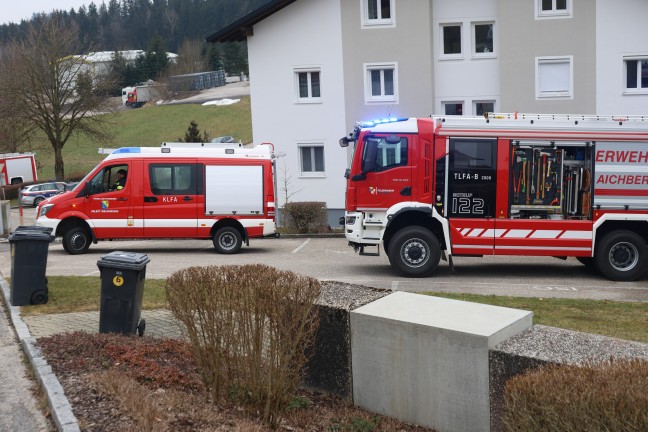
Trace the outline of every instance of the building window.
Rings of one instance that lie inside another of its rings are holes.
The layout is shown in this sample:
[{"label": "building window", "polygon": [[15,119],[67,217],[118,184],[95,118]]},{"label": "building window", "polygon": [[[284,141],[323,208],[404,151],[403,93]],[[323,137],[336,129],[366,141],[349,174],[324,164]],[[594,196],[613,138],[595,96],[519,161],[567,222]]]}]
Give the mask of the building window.
[{"label": "building window", "polygon": [[482,116],[486,113],[491,113],[495,112],[495,101],[473,101],[473,110],[474,114],[478,116]]},{"label": "building window", "polygon": [[394,14],[395,16],[395,9],[394,0],[361,0],[362,16],[362,27],[393,27],[395,24]]},{"label": "building window", "polygon": [[473,57],[495,57],[494,36],[494,23],[473,23],[472,27],[473,41]]},{"label": "building window", "polygon": [[535,0],[536,4],[536,18],[570,18],[572,15],[572,0]]},{"label": "building window", "polygon": [[462,28],[461,24],[443,24],[441,27],[441,52],[443,57],[450,58],[461,58],[462,50],[462,37],[461,39]]},{"label": "building window", "polygon": [[463,115],[463,102],[455,101],[451,101],[447,102],[442,102],[443,110],[444,114],[447,115]]},{"label": "building window", "polygon": [[624,60],[625,66],[625,92],[630,93],[648,93],[648,57],[641,58],[627,58]]},{"label": "building window", "polygon": [[324,145],[300,145],[299,147],[301,167],[300,171],[302,176],[323,176],[324,172]]},{"label": "building window", "polygon": [[306,70],[300,69],[295,71],[297,101],[303,103],[312,103],[321,102],[320,69]]},{"label": "building window", "polygon": [[381,63],[377,64],[364,64],[365,74],[365,100],[367,103],[398,102],[397,67],[396,63]]},{"label": "building window", "polygon": [[551,98],[573,98],[573,56],[565,57],[536,57],[536,99]]}]

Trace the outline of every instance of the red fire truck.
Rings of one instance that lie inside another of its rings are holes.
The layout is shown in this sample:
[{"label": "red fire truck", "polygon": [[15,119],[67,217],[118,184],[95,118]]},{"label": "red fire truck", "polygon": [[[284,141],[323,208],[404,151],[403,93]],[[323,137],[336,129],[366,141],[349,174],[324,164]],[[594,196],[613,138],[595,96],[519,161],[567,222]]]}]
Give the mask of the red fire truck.
[{"label": "red fire truck", "polygon": [[[356,145],[351,166],[347,171],[346,211],[344,219],[346,238],[359,254],[377,255],[382,244],[391,264],[400,274],[411,277],[423,277],[434,273],[442,257],[452,267],[452,256],[508,255],[574,257],[585,265],[597,269],[610,280],[629,281],[644,277],[648,260],[648,117],[630,116],[609,116],[502,114],[489,113],[483,117],[445,117],[389,119],[359,124],[352,133],[340,140],[340,146]],[[371,246],[377,247],[377,252],[364,251]]]},{"label": "red fire truck", "polygon": [[275,197],[273,148],[271,144],[262,144],[250,149],[242,147],[238,144],[164,143],[160,148],[130,147],[115,150],[86,176],[74,190],[48,199],[40,204],[37,211],[37,224],[52,228],[55,235],[63,238],[63,247],[70,254],[86,253],[91,243],[108,239],[159,238],[185,238],[212,239],[215,249],[220,253],[230,254],[238,252],[244,242],[249,244],[249,238],[275,235]]}]

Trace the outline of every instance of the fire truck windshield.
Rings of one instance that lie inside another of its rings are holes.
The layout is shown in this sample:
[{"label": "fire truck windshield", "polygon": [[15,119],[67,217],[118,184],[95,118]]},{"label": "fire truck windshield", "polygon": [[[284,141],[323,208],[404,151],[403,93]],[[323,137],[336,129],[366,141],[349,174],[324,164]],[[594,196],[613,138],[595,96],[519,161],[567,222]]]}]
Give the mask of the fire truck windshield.
[{"label": "fire truck windshield", "polygon": [[371,135],[365,137],[362,153],[362,174],[374,171],[383,171],[394,167],[407,165],[407,153],[408,142],[407,138],[393,135],[380,137]]}]

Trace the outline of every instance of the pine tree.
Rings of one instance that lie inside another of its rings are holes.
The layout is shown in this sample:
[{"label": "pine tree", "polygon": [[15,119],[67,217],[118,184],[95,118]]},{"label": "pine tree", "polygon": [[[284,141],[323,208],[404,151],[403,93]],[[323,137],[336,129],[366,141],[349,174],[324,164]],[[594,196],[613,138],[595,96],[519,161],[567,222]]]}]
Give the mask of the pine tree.
[{"label": "pine tree", "polygon": [[205,131],[201,137],[200,131],[196,122],[193,119],[190,123],[190,125],[185,133],[184,139],[180,138],[179,140],[180,142],[195,143],[202,143],[210,141],[209,134]]}]

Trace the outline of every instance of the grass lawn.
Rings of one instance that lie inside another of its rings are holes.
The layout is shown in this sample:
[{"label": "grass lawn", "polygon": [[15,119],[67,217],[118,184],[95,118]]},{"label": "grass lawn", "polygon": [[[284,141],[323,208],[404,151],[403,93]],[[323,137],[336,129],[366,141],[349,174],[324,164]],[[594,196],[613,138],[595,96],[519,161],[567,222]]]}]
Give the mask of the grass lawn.
[{"label": "grass lawn", "polygon": [[[111,122],[110,129],[113,135],[111,141],[95,142],[82,135],[73,135],[64,146],[63,153],[66,180],[81,178],[107,155],[98,153],[98,148],[139,147],[159,147],[162,142],[174,142],[183,137],[192,120],[196,122],[201,133],[206,130],[211,138],[228,134],[245,143],[252,142],[252,132],[250,102],[250,97],[243,97],[238,103],[225,106],[203,106],[199,104],[158,105],[145,105],[141,108],[118,111],[117,113],[103,116]],[[36,160],[40,167],[38,174],[39,180],[48,180],[54,178],[54,157],[51,145],[43,135],[37,135],[34,142],[33,150],[36,154]]]},{"label": "grass lawn", "polygon": [[[569,299],[509,297],[486,295],[435,293],[424,294],[473,302],[533,311],[535,324],[539,324],[648,343],[648,303]],[[49,300],[45,305],[23,306],[21,310],[24,315],[35,315],[99,310],[101,286],[101,280],[97,277],[65,276],[48,276]],[[159,279],[147,279],[145,283],[142,308],[153,309],[166,307],[165,280]]]}]

